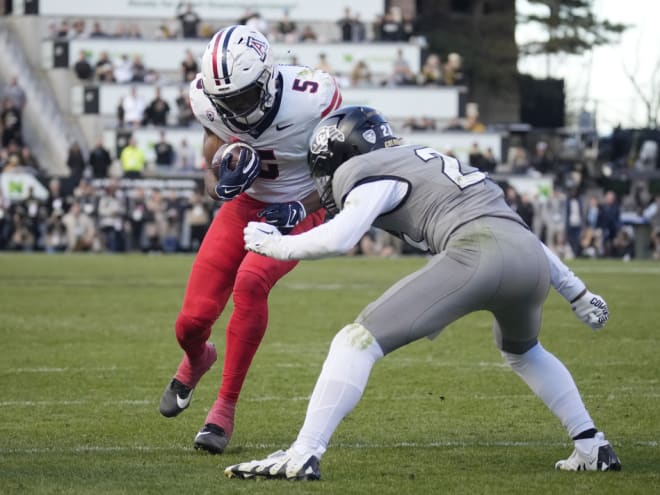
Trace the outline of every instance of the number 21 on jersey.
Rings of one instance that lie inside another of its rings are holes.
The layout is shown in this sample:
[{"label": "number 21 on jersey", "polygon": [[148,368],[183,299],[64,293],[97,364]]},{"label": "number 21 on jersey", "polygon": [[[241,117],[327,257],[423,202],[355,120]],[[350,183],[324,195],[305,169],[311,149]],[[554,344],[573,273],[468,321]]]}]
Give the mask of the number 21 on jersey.
[{"label": "number 21 on jersey", "polygon": [[415,150],[416,155],[425,162],[438,158],[441,160],[443,173],[460,188],[462,189],[483,181],[487,177],[484,173],[471,167],[472,170],[466,173],[461,169],[461,164],[456,158],[442,154],[430,147],[420,148]]}]

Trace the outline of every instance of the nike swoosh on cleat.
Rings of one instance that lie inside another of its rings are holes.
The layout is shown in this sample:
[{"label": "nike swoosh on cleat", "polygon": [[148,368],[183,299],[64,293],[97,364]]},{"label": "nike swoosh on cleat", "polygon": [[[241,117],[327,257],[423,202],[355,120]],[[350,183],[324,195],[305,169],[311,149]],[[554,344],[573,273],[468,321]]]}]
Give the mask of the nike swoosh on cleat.
[{"label": "nike swoosh on cleat", "polygon": [[177,406],[181,409],[185,409],[189,405],[191,398],[192,393],[191,395],[190,393],[186,398],[182,398],[177,394],[176,398]]},{"label": "nike swoosh on cleat", "polygon": [[295,124],[284,124],[286,125],[277,124],[276,126],[276,130],[279,131],[281,131],[290,127],[294,125]]}]

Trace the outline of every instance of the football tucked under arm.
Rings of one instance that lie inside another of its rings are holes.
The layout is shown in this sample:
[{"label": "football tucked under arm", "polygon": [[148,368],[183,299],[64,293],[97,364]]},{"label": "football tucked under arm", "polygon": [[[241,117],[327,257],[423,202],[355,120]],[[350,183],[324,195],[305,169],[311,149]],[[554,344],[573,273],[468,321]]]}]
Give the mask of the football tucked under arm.
[{"label": "football tucked under arm", "polygon": [[214,175],[217,179],[214,189],[218,199],[227,201],[234,198],[249,188],[259,175],[261,168],[261,161],[257,151],[245,143],[239,142],[229,144],[225,143],[217,150],[213,157],[211,164],[211,169]]}]

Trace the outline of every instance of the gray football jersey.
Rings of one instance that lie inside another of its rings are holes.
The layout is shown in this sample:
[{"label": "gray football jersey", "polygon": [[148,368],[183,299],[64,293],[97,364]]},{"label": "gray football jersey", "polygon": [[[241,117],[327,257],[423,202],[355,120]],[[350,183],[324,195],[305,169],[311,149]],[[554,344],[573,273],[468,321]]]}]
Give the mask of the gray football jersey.
[{"label": "gray football jersey", "polygon": [[373,225],[395,235],[415,247],[434,254],[442,251],[451,233],[460,226],[479,217],[490,216],[510,219],[525,226],[524,221],[506,204],[501,187],[476,168],[459,163],[455,158],[444,155],[428,147],[417,145],[409,145],[382,149],[351,158],[337,169],[333,178],[333,193],[336,204],[342,207],[348,193],[359,184],[386,179],[393,179],[407,183],[409,188],[407,195],[395,209],[378,217]]}]

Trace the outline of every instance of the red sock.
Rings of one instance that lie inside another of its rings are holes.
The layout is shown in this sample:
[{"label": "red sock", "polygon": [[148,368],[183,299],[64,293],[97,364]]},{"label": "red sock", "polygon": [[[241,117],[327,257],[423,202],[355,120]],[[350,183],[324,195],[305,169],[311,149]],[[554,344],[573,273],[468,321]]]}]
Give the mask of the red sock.
[{"label": "red sock", "polygon": [[236,404],[218,397],[206,418],[205,424],[211,423],[216,425],[222,427],[225,432],[227,438],[230,439],[233,433],[235,409]]}]

